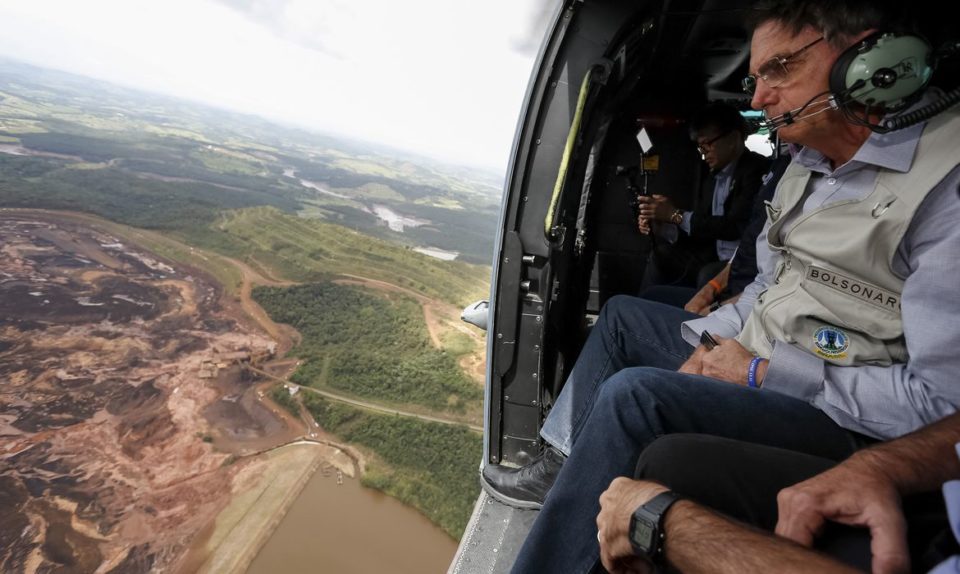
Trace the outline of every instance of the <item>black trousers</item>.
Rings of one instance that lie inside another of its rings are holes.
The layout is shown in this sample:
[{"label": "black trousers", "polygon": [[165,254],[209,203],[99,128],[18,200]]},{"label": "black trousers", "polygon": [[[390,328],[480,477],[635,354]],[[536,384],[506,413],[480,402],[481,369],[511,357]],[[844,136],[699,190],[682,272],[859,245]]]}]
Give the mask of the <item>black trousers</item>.
[{"label": "black trousers", "polygon": [[[777,520],[776,496],[780,490],[819,474],[838,463],[831,460],[793,451],[705,435],[675,434],[658,438],[641,455],[636,470],[636,477],[659,482],[686,497],[736,519],[773,532]],[[944,504],[939,491],[905,498],[902,505],[907,519],[913,572],[925,572],[958,550],[950,533]],[[817,549],[859,569],[869,571],[871,560],[869,530],[830,523],[818,540]]]},{"label": "black trousers", "polygon": [[688,301],[694,297],[699,290],[692,287],[670,286],[666,285],[657,285],[644,290],[638,295],[641,298],[661,303],[683,309]]},{"label": "black trousers", "polygon": [[719,261],[713,244],[705,245],[693,245],[683,242],[676,244],[657,244],[651,252],[644,273],[640,288],[640,292],[657,285],[664,285],[699,288],[720,271],[725,263]]}]

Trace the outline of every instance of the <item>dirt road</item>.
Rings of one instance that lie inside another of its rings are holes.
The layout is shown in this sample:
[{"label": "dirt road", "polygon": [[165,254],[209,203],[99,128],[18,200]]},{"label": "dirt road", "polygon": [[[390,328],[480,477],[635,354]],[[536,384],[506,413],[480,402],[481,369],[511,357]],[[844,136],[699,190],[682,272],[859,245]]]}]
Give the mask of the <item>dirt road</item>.
[{"label": "dirt road", "polygon": [[453,419],[405,411],[343,396],[332,392],[299,385],[251,366],[247,366],[246,368],[268,379],[288,385],[298,387],[301,391],[314,393],[335,401],[386,414],[403,416],[453,426],[465,426],[476,432],[483,432],[482,426],[474,425]]},{"label": "dirt road", "polygon": [[232,258],[224,257],[224,259],[234,265],[240,270],[242,277],[242,282],[239,295],[241,307],[245,313],[255,321],[278,345],[278,355],[283,356],[294,346],[300,342],[301,338],[298,332],[292,327],[274,322],[259,304],[254,301],[251,294],[254,285],[277,286],[291,286],[297,284],[293,282],[268,279],[243,262]]}]

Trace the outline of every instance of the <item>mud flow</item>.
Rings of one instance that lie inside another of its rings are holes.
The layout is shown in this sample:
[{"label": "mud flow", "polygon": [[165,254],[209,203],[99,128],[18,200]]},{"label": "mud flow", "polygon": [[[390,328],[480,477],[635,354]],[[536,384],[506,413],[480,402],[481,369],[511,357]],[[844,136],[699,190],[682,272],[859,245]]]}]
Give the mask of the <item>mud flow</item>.
[{"label": "mud flow", "polygon": [[220,289],[198,271],[177,266],[78,219],[65,216],[12,214],[0,212],[0,572],[123,572],[172,571],[196,536],[229,501],[231,478],[243,467],[242,456],[285,440],[301,430],[260,403],[256,386],[243,364],[269,358],[276,344],[242,325],[231,308],[222,306]]}]

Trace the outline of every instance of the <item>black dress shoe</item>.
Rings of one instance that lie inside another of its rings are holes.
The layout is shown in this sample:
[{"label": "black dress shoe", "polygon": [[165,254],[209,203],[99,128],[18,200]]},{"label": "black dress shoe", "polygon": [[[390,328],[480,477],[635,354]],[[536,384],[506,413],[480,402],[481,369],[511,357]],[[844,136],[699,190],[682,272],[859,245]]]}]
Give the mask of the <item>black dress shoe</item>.
[{"label": "black dress shoe", "polygon": [[489,464],[485,466],[481,476],[481,484],[484,490],[495,499],[509,506],[524,509],[537,509],[541,508],[546,495],[558,475],[566,456],[554,447],[548,446],[537,458],[525,466],[517,468]]}]

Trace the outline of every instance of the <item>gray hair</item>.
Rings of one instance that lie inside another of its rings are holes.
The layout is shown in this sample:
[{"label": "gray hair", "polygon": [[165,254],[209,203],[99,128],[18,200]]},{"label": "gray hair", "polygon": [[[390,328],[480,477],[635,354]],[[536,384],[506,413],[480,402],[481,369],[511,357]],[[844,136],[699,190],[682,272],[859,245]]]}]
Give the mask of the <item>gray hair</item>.
[{"label": "gray hair", "polygon": [[748,21],[751,29],[768,22],[776,22],[795,35],[807,27],[818,30],[831,45],[837,48],[845,48],[851,39],[863,32],[872,29],[904,33],[916,31],[916,20],[906,2],[890,0],[762,0],[755,4]]}]

